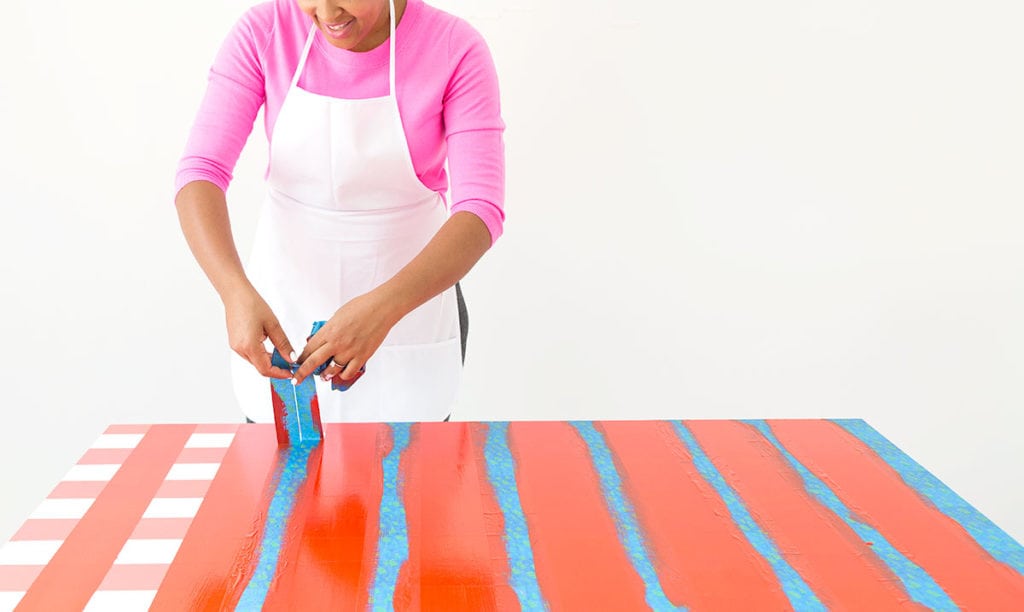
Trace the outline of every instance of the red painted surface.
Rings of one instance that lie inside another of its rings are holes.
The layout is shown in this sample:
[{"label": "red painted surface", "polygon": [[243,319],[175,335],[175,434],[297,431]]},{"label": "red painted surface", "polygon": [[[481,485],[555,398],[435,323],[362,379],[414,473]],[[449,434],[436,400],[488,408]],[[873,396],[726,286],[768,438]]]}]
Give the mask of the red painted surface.
[{"label": "red painted surface", "polygon": [[483,518],[477,467],[470,428],[464,424],[424,423],[413,426],[410,445],[403,454],[400,469],[403,481],[402,493],[407,517],[409,540],[409,559],[399,573],[394,602],[397,609],[410,610],[483,611],[496,609],[496,604],[486,528]]},{"label": "red painted surface", "polygon": [[[641,610],[646,608],[643,582],[632,567],[619,541],[613,520],[607,509],[586,445],[570,424],[558,422],[543,423],[512,423],[509,428],[509,446],[516,461],[521,504],[528,519],[537,574],[541,589],[553,610]],[[586,579],[581,579],[581,568],[586,568]]]},{"label": "red painted surface", "polygon": [[220,463],[226,454],[228,448],[185,448],[177,459],[177,463]]},{"label": "red painted surface", "polygon": [[[152,610],[232,610],[248,583],[258,557],[268,504],[273,495],[275,467],[282,457],[273,425],[253,425],[117,426],[108,433],[146,433],[135,452],[87,452],[84,463],[124,463],[109,482],[61,483],[49,498],[98,497],[82,519],[29,519],[14,541],[65,540],[49,566],[31,566],[31,554],[0,566],[0,591],[29,591],[18,610],[81,609],[97,589],[158,590]],[[511,557],[523,569],[522,547],[506,548],[505,520],[486,467],[487,424],[433,423],[413,426],[411,439],[398,464],[409,550],[394,592],[396,610],[514,610],[520,607],[511,582]],[[657,581],[672,602],[696,611],[789,609],[773,569],[754,549],[713,486],[706,481],[670,422],[595,422],[610,451],[628,504],[634,511]],[[511,423],[508,439],[519,497],[531,540],[526,545],[543,598],[553,610],[646,610],[644,585],[624,549],[587,446],[573,425],[562,422]],[[384,487],[382,462],[394,445],[387,424],[329,424],[322,445],[310,458],[307,479],[299,490],[266,604],[266,610],[367,609],[378,564],[379,512]],[[917,609],[897,578],[841,518],[815,499],[782,454],[752,426],[734,421],[685,421],[686,427],[790,566],[830,609]],[[769,421],[781,444],[834,491],[846,506],[928,574],[965,610],[1014,610],[1024,598],[1024,576],[994,559],[960,526],[909,487],[890,466],[845,429],[827,421]],[[171,565],[112,565],[126,539],[185,539]],[[204,498],[196,518],[140,518],[152,498]],[[221,463],[214,481],[165,481],[173,463]],[[238,430],[230,449],[184,449],[190,433],[229,433]],[[517,588],[531,589],[520,573]]]},{"label": "red painted surface", "polygon": [[381,460],[390,450],[392,444],[387,426],[378,424],[326,424],[319,474],[310,480],[297,501],[289,527],[287,543],[282,552],[278,576],[267,597],[266,610],[366,609],[369,587],[372,582],[378,527],[378,512],[383,484]]},{"label": "red painted surface", "polygon": [[772,421],[771,427],[777,438],[802,464],[821,478],[826,478],[842,501],[873,526],[895,547],[930,574],[956,604],[967,610],[997,610],[1024,609],[1024,576],[990,556],[961,526],[907,486],[897,472],[856,437],[834,423],[818,421]]},{"label": "red painted surface", "polygon": [[28,519],[12,537],[10,541],[29,540],[64,540],[77,525],[79,519]]},{"label": "red painted surface", "polygon": [[32,566],[8,565],[3,567],[3,571],[0,574],[0,590],[7,591],[26,591],[31,585],[43,570],[44,566]]},{"label": "red painted surface", "polygon": [[864,610],[926,609],[911,600],[898,579],[844,521],[818,502],[804,488],[800,476],[789,465],[781,454],[753,426],[733,421],[689,421],[686,425],[731,487],[740,495],[753,516],[776,543],[784,557],[800,574],[829,610],[842,606],[844,602],[857,602]]},{"label": "red painted surface", "polygon": [[266,505],[268,481],[278,450],[273,425],[249,425],[238,431],[191,527],[152,604],[151,611],[210,610],[232,609],[245,587],[259,540]]},{"label": "red painted surface", "polygon": [[746,539],[715,490],[703,479],[693,464],[691,456],[668,422],[621,421],[598,424],[616,458],[626,492],[632,502],[646,537],[667,597],[676,605],[684,605],[691,610],[742,611],[757,609],[785,610],[790,604],[771,567]]},{"label": "red painted surface", "polygon": [[58,484],[48,496],[49,499],[88,498],[97,498],[102,492],[108,483],[104,481],[66,481]]},{"label": "red painted surface", "polygon": [[96,448],[92,449],[88,449],[84,455],[78,461],[78,465],[89,464],[121,464],[131,454],[134,449],[113,449]]},{"label": "red painted surface", "polygon": [[186,535],[193,519],[189,518],[142,518],[136,526],[130,537],[136,539],[183,539]]},{"label": "red painted surface", "polygon": [[75,528],[23,598],[19,607],[24,610],[82,610],[100,584],[147,507],[183,446],[194,429],[195,425],[168,425],[148,431]]}]

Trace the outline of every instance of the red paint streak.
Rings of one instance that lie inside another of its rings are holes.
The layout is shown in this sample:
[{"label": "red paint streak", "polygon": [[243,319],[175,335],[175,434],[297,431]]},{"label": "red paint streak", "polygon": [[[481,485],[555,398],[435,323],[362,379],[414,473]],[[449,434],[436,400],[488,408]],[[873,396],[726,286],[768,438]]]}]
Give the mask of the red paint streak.
[{"label": "red paint streak", "polygon": [[318,396],[314,394],[311,400],[310,407],[313,420],[316,431],[320,433],[321,438],[323,438],[323,427],[319,407]]},{"label": "red paint streak", "polygon": [[946,515],[906,484],[895,470],[861,441],[838,425],[827,421],[779,421],[770,421],[770,426],[780,441],[799,461],[820,478],[827,481],[843,502],[863,520],[876,528],[890,543],[927,572],[960,607],[970,610],[1007,610],[1019,607],[1024,600],[1024,577],[1009,566],[994,559],[953,519]]},{"label": "red paint streak", "polygon": [[151,606],[151,611],[208,610],[233,609],[245,587],[255,564],[268,498],[268,483],[278,451],[273,425],[253,424],[239,429],[181,546]]},{"label": "red paint streak", "polygon": [[561,422],[512,423],[509,428],[509,445],[516,463],[516,476],[522,507],[527,519],[540,589],[552,610],[646,610],[643,582],[632,566],[619,541],[613,519],[608,510],[586,444],[571,425]]},{"label": "red paint streak", "polygon": [[282,446],[286,446],[290,444],[290,440],[286,424],[286,406],[283,400],[274,389],[270,383],[270,393],[273,407],[275,428],[278,444]]},{"label": "red paint streak", "polygon": [[382,458],[390,451],[392,443],[387,425],[371,423],[328,424],[320,456],[311,457],[310,466],[321,465],[320,469],[311,468],[310,477],[295,503],[278,563],[278,573],[267,595],[265,610],[366,610],[372,583],[379,523],[378,513],[383,487]]},{"label": "red paint streak", "polygon": [[646,421],[595,423],[605,435],[623,479],[626,494],[634,506],[661,583],[670,602],[697,610],[748,610],[761,609],[782,610],[788,608],[790,604],[770,565],[753,547],[731,517],[725,503],[698,472],[686,447],[679,439],[670,423]]},{"label": "red paint streak", "polygon": [[488,432],[487,424],[476,423],[470,426],[474,450],[474,457],[481,495],[482,513],[485,531],[489,547],[489,556],[491,560],[491,571],[495,581],[494,597],[498,610],[517,610],[520,606],[518,598],[510,583],[511,569],[506,546],[504,540],[504,519],[496,493],[488,477],[486,463],[485,451]]},{"label": "red paint streak", "polygon": [[165,425],[151,427],[78,524],[26,594],[18,608],[26,610],[64,610],[83,609],[109,569],[194,429],[195,425]]},{"label": "red paint streak", "polygon": [[403,454],[400,466],[402,485],[400,492],[405,506],[409,540],[409,557],[399,571],[394,600],[395,610],[483,611],[496,609],[495,584],[481,502],[480,480],[470,427],[466,424],[448,423],[421,423],[413,426],[410,444]]},{"label": "red paint streak", "polygon": [[733,421],[687,421],[686,425],[726,480],[738,494],[764,531],[772,538],[785,558],[829,609],[840,608],[854,601],[864,610],[885,610],[907,608],[924,609],[909,598],[898,579],[844,521],[807,492],[800,477],[773,445],[751,426]]}]

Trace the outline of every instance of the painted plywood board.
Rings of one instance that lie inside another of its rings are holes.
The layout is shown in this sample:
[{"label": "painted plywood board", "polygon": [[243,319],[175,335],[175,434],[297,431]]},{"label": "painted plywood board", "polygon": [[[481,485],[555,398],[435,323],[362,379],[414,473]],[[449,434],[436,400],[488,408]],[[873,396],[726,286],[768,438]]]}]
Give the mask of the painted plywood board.
[{"label": "painted plywood board", "polygon": [[386,424],[326,424],[321,445],[279,448],[274,425],[151,425],[110,427],[0,551],[0,610],[287,610],[304,609],[493,610],[636,610],[1017,609],[1024,600],[1024,548],[862,420],[725,420]]}]

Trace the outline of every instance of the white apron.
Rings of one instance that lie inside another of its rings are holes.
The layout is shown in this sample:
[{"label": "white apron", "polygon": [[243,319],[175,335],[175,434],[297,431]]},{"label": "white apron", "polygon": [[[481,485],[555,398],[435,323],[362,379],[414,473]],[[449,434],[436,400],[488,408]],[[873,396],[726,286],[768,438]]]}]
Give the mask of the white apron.
[{"label": "white apron", "polygon": [[[274,312],[297,353],[303,347],[314,321],[329,319],[344,303],[385,283],[420,252],[449,217],[441,195],[423,185],[415,173],[398,108],[395,83],[395,8],[392,0],[388,96],[366,99],[340,99],[311,93],[296,86],[318,29],[313,24],[273,130],[266,196],[246,270],[249,279]],[[462,370],[459,325],[455,288],[449,288],[400,320],[365,366],[366,372],[348,391],[335,391],[315,376],[321,417],[323,422],[441,421],[450,413],[458,390]],[[257,422],[273,422],[270,383],[246,361],[232,353],[231,366],[235,392],[244,415]]]}]

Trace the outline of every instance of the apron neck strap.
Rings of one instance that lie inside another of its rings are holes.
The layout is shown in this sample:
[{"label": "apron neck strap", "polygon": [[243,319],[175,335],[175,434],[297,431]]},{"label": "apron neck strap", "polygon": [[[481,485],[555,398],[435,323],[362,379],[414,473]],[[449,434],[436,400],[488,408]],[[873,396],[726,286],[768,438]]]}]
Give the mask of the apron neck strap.
[{"label": "apron neck strap", "polygon": [[[396,74],[395,70],[396,58],[395,46],[396,14],[394,0],[389,0],[389,9],[390,13],[389,24],[390,33],[388,38],[389,46],[389,96],[394,96],[396,89]],[[317,32],[317,27],[314,22],[311,28],[300,57],[299,62],[292,79],[290,87],[295,88],[306,63],[310,50]]]}]

